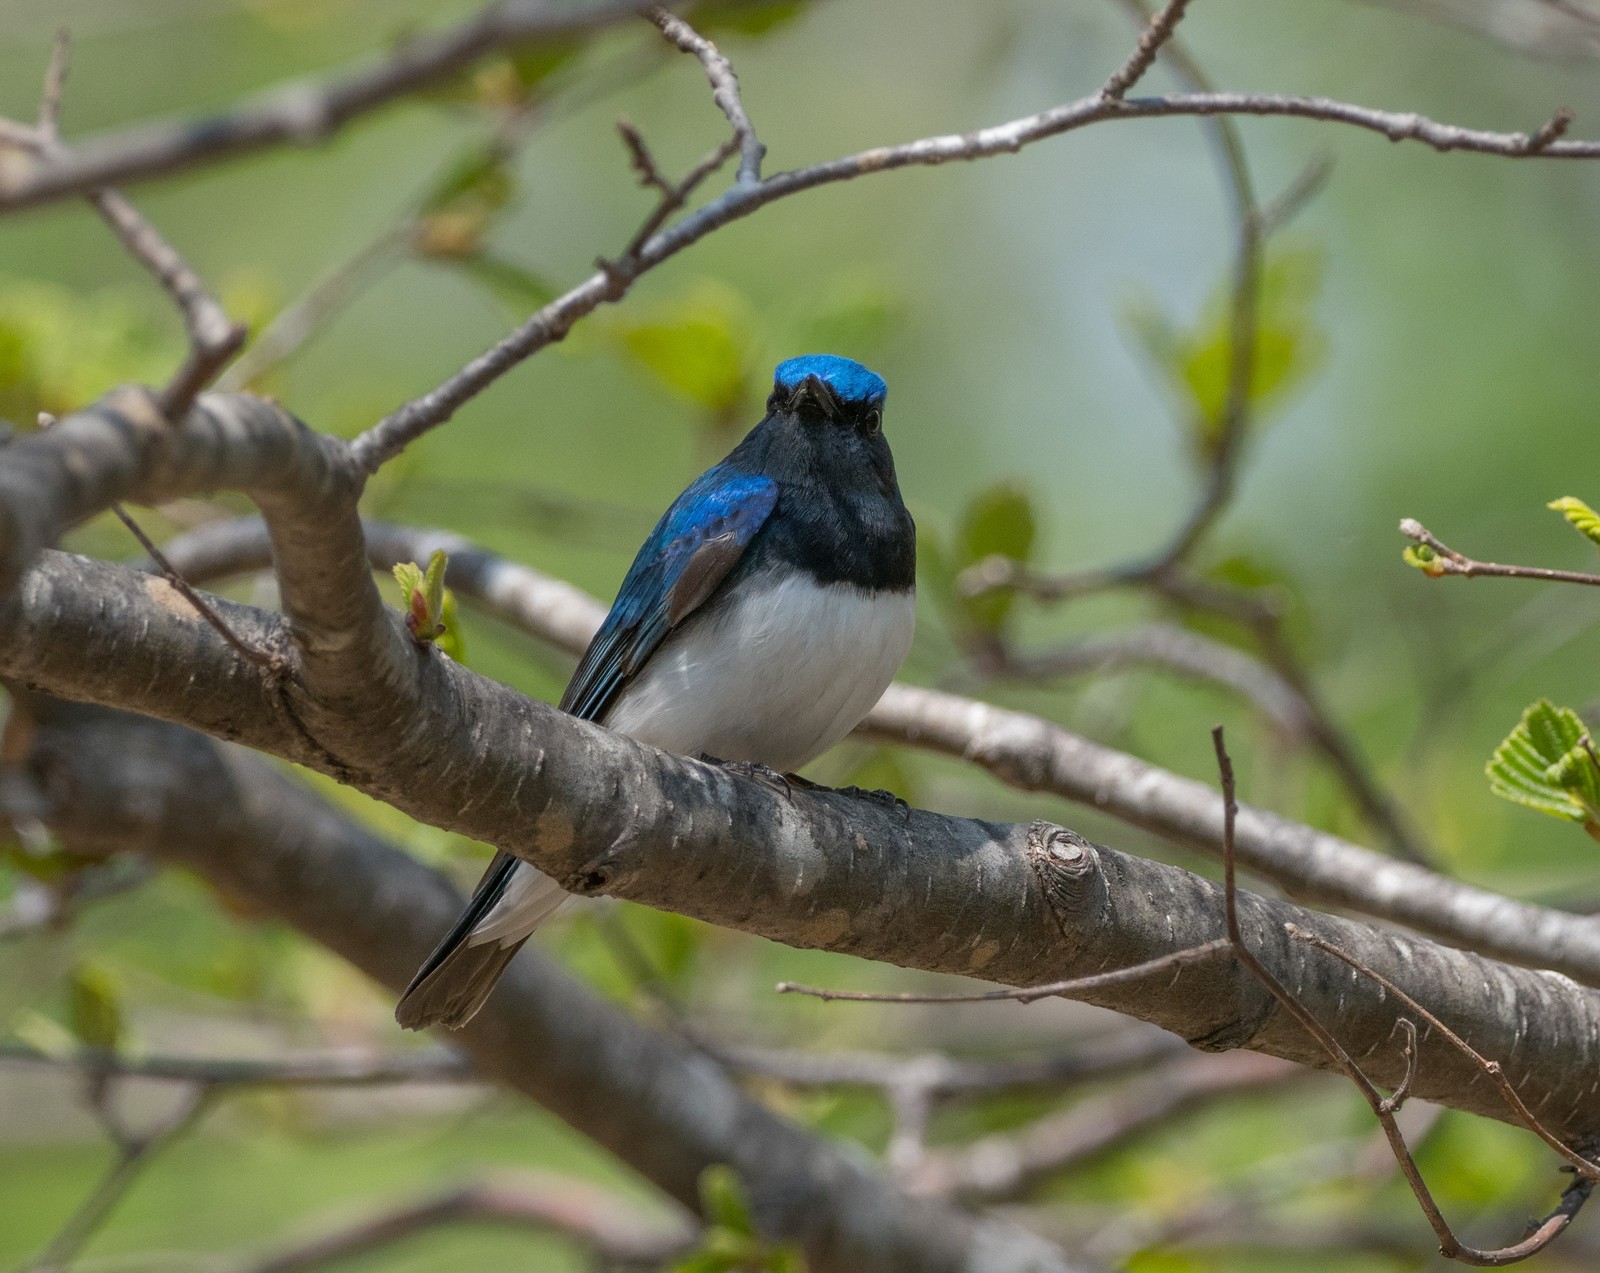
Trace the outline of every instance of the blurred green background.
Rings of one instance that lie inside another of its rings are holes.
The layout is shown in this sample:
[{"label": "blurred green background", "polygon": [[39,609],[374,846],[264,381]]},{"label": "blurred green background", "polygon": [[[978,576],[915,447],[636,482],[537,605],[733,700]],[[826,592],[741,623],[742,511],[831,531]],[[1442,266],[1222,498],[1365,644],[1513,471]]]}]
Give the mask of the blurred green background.
[{"label": "blurred green background", "polygon": [[[1138,333],[1200,323],[1227,280],[1234,238],[1226,191],[1197,122],[1108,123],[987,162],[879,175],[784,201],[711,237],[492,388],[385,471],[368,498],[374,515],[455,530],[608,597],[657,511],[756,418],[773,361],[820,348],[863,358],[891,384],[886,428],[924,544],[921,628],[905,675],[1034,710],[1177,771],[1210,780],[1209,725],[1228,723],[1246,799],[1375,843],[1322,763],[1224,691],[1135,670],[1046,685],[989,684],[964,661],[947,582],[970,510],[1003,488],[1026,499],[1041,567],[1082,570],[1154,550],[1185,517],[1198,483],[1189,410]],[[1292,382],[1261,406],[1232,506],[1196,563],[1272,581],[1289,603],[1289,630],[1336,715],[1427,834],[1442,870],[1515,894],[1575,908],[1600,905],[1600,861],[1579,831],[1492,798],[1481,766],[1530,700],[1590,703],[1597,596],[1516,582],[1430,581],[1401,564],[1396,519],[1409,514],[1474,556],[1585,569],[1594,552],[1542,504],[1564,494],[1600,501],[1593,426],[1600,165],[1449,155],[1308,121],[1241,121],[1259,191],[1270,198],[1320,155],[1332,161],[1328,184],[1273,244],[1288,280],[1280,315],[1296,348]],[[722,136],[701,72],[643,29],[616,31],[549,65],[529,63],[536,126],[503,171],[470,168],[489,137],[485,79],[383,112],[319,147],[230,163],[130,192],[239,313],[258,325],[425,203],[435,255],[398,260],[260,383],[315,427],[349,435],[456,369],[534,305],[624,245],[648,208],[613,129],[619,113],[639,122],[667,167],[683,168]],[[525,1103],[471,1088],[234,1097],[151,1167],[88,1248],[83,1268],[210,1268],[501,1165],[572,1173],[645,1193],[599,1151]],[[719,29],[777,171],[873,145],[1002,120],[1092,91],[1131,46],[1127,14],[1098,0],[824,0],[774,9],[770,31]],[[88,909],[71,930],[0,943],[0,1027],[36,1042],[70,1027],[70,984],[100,986],[131,1050],[239,1055],[343,1045],[401,1047],[386,997],[301,938],[230,912],[191,880],[165,877]],[[76,37],[64,124],[69,137],[167,113],[197,115],[289,78],[332,71],[472,6],[392,0],[0,0],[0,113],[29,119],[55,24]],[[1528,129],[1568,104],[1582,136],[1600,131],[1600,84],[1593,62],[1540,60],[1414,14],[1341,0],[1202,0],[1181,29],[1190,51],[1220,87],[1329,95],[1478,127]],[[773,999],[775,978],[855,986],[927,985],[930,979],[769,944],[626,906],[579,909],[540,939],[611,996],[641,998],[603,931],[624,924],[703,1019],[731,1038],[1017,1053],[1120,1027],[1112,1016],[1062,1004],[896,1013]],[[181,346],[175,319],[87,209],[64,203],[0,223],[0,415],[68,409],[122,379],[161,379]],[[1361,1102],[1331,1078],[1194,1115],[1044,1190],[1070,1233],[1231,1193],[1293,1151],[1365,1131]],[[22,1263],[59,1228],[111,1155],[61,1074],[0,1067],[0,1263]],[[1424,1167],[1470,1239],[1505,1239],[1554,1197],[1550,1156],[1525,1136],[1449,1114],[1423,1142]],[[1018,795],[953,763],[849,743],[815,767],[822,780],[892,786],[913,803],[993,818],[1058,817],[1112,845],[1211,868],[1093,813]],[[348,1266],[368,1270],[580,1268],[567,1247],[523,1234],[446,1230]],[[1305,1191],[1291,1214],[1341,1217],[1362,1206],[1414,1236],[1414,1254],[1303,1255],[1293,1268],[1363,1271],[1426,1267],[1430,1237],[1393,1182]],[[570,662],[466,612],[469,664],[546,699],[558,697]],[[1019,649],[1149,619],[1151,602],[1123,594],[1049,610],[1019,602],[1006,621]],[[889,1121],[868,1095],[781,1093],[787,1113],[879,1149]],[[332,792],[420,854],[474,879],[483,849]],[[1141,1271],[1282,1268],[1281,1256],[1175,1245],[1131,1256]],[[935,1135],[961,1137],[1050,1107],[1032,1098],[957,1112]],[[82,551],[135,555],[118,524],[78,531]],[[153,532],[179,529],[189,509],[145,515]]]}]

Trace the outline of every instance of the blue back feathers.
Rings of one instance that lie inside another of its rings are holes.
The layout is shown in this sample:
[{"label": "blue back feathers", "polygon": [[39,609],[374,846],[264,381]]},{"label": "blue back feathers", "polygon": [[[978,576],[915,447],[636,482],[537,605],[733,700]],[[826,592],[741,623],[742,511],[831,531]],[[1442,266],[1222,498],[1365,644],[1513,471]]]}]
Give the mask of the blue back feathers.
[{"label": "blue back feathers", "polygon": [[808,377],[814,377],[829,386],[842,402],[856,404],[880,403],[885,399],[887,386],[881,377],[856,361],[835,355],[807,355],[789,359],[779,364],[774,375],[774,388],[791,390]]}]

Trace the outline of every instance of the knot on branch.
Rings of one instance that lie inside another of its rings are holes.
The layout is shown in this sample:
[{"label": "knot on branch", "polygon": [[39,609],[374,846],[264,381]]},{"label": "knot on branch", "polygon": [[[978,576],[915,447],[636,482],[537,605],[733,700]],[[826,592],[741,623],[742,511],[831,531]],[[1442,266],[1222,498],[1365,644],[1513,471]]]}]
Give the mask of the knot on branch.
[{"label": "knot on branch", "polygon": [[1029,828],[1027,840],[1028,858],[1069,951],[1079,946],[1081,932],[1107,905],[1107,891],[1096,846],[1074,831],[1048,822],[1036,821]]}]

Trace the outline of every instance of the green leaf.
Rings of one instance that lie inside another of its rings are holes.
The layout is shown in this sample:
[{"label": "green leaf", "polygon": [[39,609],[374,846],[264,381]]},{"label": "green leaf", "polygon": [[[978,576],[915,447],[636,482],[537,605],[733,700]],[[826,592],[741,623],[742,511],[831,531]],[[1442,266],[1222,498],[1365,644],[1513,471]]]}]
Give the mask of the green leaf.
[{"label": "green leaf", "polygon": [[[1222,436],[1233,357],[1231,283],[1213,293],[1189,327],[1172,321],[1151,297],[1136,297],[1125,309],[1124,320],[1189,417],[1199,453],[1210,457]],[[1326,340],[1311,311],[1321,284],[1323,260],[1319,250],[1305,247],[1267,251],[1260,276],[1256,311],[1255,354],[1250,399],[1257,411],[1271,408],[1316,369],[1326,353]]]},{"label": "green leaf", "polygon": [[436,619],[442,619],[443,607],[444,581],[448,558],[446,553],[441,549],[436,549],[432,554],[423,580],[423,590],[429,616]]},{"label": "green leaf", "polygon": [[1569,496],[1557,499],[1548,503],[1547,508],[1561,512],[1567,521],[1590,541],[1600,547],[1600,515],[1581,500]]},{"label": "green leaf", "polygon": [[471,254],[450,259],[450,263],[463,274],[489,292],[506,310],[511,318],[521,320],[553,299],[557,290],[542,277],[522,266],[479,249]]},{"label": "green leaf", "polygon": [[453,661],[464,666],[467,662],[465,639],[460,626],[457,602],[454,593],[446,588],[443,594],[440,622],[442,630],[435,640],[439,650],[450,657]]},{"label": "green leaf", "polygon": [[1407,546],[1402,553],[1403,561],[1432,578],[1438,578],[1447,573],[1436,552],[1430,546],[1423,544]]},{"label": "green leaf", "polygon": [[726,1164],[711,1164],[702,1171],[698,1181],[703,1213],[712,1225],[736,1234],[750,1236],[755,1232],[753,1222],[742,1184],[735,1170]]},{"label": "green leaf", "polygon": [[86,1047],[95,1051],[110,1052],[116,1049],[122,1034],[122,1018],[113,983],[104,971],[89,964],[79,964],[72,974],[68,987],[68,1025],[75,1037]]},{"label": "green leaf", "polygon": [[1600,830],[1600,768],[1592,757],[1589,731],[1575,712],[1542,699],[1526,709],[1519,723],[1496,750],[1485,767],[1493,794],[1547,814]]},{"label": "green leaf", "polygon": [[422,197],[419,211],[425,215],[441,211],[467,202],[496,211],[509,202],[516,189],[501,146],[495,143],[484,143],[471,148],[446,167],[434,184]]},{"label": "green leaf", "polygon": [[752,3],[748,0],[703,0],[688,11],[686,18],[694,28],[712,38],[721,32],[754,37],[764,35],[796,19],[807,7],[804,0],[767,0],[761,3]]},{"label": "green leaf", "polygon": [[446,554],[441,550],[435,550],[426,572],[414,562],[398,563],[393,568],[393,574],[401,589],[402,605],[408,628],[415,639],[422,643],[429,643],[446,632],[447,626],[444,620],[445,598],[443,583],[447,564]]},{"label": "green leaf", "polygon": [[671,392],[701,408],[719,421],[740,411],[750,395],[752,383],[752,319],[743,297],[721,286],[704,281],[674,303],[659,308],[643,320],[622,319],[612,324],[609,330],[627,356]]},{"label": "green leaf", "polygon": [[[994,485],[981,492],[967,507],[958,534],[956,554],[957,573],[991,556],[999,556],[1022,563],[1030,561],[1037,538],[1037,520],[1027,493],[1019,484],[1007,481]],[[1004,623],[1015,603],[1015,592],[1001,591],[980,597],[964,599],[964,607],[968,620],[981,630],[992,633]]]}]

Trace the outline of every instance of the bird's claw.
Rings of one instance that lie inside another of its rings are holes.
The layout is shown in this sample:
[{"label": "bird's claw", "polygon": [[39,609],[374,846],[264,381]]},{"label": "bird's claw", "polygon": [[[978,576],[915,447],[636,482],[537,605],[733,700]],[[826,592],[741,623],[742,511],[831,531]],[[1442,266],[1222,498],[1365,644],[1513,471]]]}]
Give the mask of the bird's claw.
[{"label": "bird's claw", "polygon": [[769,766],[758,762],[727,760],[702,752],[700,759],[705,763],[713,765],[737,776],[753,779],[792,800],[794,785],[806,783],[795,776],[782,774]]}]

